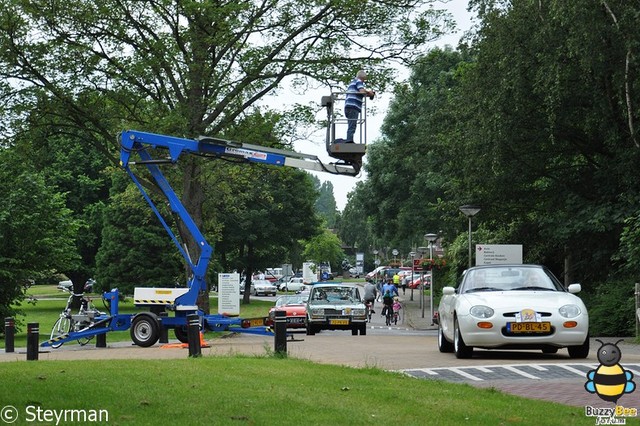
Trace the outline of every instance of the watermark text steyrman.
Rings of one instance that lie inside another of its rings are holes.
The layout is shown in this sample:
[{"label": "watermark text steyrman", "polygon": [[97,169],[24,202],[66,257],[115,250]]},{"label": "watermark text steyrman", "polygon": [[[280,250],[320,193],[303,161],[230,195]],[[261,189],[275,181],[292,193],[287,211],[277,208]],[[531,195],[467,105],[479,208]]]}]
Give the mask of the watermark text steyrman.
[{"label": "watermark text steyrman", "polygon": [[58,425],[68,423],[109,423],[109,414],[108,410],[102,409],[47,409],[40,406],[30,405],[26,406],[23,414],[13,406],[8,405],[0,409],[0,420],[5,423],[10,424],[16,422],[20,416],[26,422],[40,422]]}]

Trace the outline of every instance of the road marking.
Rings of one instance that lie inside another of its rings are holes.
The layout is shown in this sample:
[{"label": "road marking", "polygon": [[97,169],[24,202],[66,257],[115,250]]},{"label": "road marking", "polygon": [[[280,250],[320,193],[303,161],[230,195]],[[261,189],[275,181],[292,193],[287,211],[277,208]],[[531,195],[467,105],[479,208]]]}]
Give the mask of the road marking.
[{"label": "road marking", "polygon": [[541,378],[539,377],[538,377],[520,370],[519,370],[513,366],[503,366],[502,368],[520,375],[527,378],[538,380]]},{"label": "road marking", "polygon": [[570,372],[572,372],[580,376],[585,376],[586,374],[585,372],[572,367],[568,365],[562,364],[557,364],[557,366],[562,368]]},{"label": "road marking", "polygon": [[532,365],[528,365],[532,368],[539,371],[548,371],[548,369],[540,365],[534,364],[530,364]]},{"label": "road marking", "polygon": [[[496,380],[512,380],[514,376],[505,372],[504,370],[527,379],[536,380],[558,379],[558,370],[553,371],[555,366],[578,376],[586,378],[587,372],[575,367],[593,369],[597,368],[599,364],[584,363],[560,364],[546,364],[523,364],[501,365],[470,366],[452,367],[418,368],[396,370],[413,377],[425,379],[432,379],[428,376],[438,376],[436,378],[455,382],[466,381],[478,382]],[[628,364],[629,368],[623,367],[627,371],[633,373],[635,377],[640,377],[640,364]],[[540,373],[531,374],[523,370],[523,367],[534,369]],[[480,377],[472,373],[476,371],[486,374]]]},{"label": "road marking", "polygon": [[425,373],[429,375],[437,375],[439,374],[431,369],[428,369],[424,368],[426,369],[411,370],[414,371],[420,371]]},{"label": "road marking", "polygon": [[638,377],[640,376],[640,372],[639,372],[636,370],[628,369],[623,366],[624,370],[633,373],[634,377]]},{"label": "road marking", "polygon": [[477,377],[462,370],[458,368],[450,368],[449,370],[464,377],[474,381],[483,381],[483,379]]}]

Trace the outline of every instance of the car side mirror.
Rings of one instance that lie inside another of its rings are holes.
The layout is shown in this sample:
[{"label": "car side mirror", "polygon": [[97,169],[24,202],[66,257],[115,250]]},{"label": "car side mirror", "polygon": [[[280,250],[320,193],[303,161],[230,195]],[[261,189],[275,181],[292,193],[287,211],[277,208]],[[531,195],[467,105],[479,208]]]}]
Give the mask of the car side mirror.
[{"label": "car side mirror", "polygon": [[568,285],[568,289],[569,293],[575,294],[580,292],[581,290],[581,284],[577,283],[576,283]]},{"label": "car side mirror", "polygon": [[452,295],[455,294],[455,290],[453,287],[447,286],[448,287],[443,287],[442,291],[444,296],[448,295]]}]

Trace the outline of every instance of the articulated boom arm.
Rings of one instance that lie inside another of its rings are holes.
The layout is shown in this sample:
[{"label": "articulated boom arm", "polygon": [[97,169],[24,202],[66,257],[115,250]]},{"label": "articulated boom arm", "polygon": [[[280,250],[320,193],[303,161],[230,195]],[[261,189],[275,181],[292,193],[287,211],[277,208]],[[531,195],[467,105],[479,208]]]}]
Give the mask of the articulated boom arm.
[{"label": "articulated boom arm", "polygon": [[[206,290],[205,276],[213,250],[162,173],[158,165],[176,163],[182,153],[187,153],[208,156],[212,158],[226,158],[249,162],[280,166],[285,166],[331,173],[355,176],[359,173],[361,162],[336,164],[323,164],[316,156],[220,139],[201,137],[197,139],[187,139],[130,130],[121,133],[121,146],[120,163],[141,192],[189,266],[192,272],[188,292],[177,298],[175,305],[183,309],[195,309],[198,292]],[[199,259],[194,263],[163,217],[151,198],[131,169],[130,165],[145,165],[168,201],[172,212],[178,215],[199,247],[200,251]],[[148,150],[162,148],[168,150],[169,157],[154,158]],[[137,155],[138,160],[133,161],[132,155]]]}]

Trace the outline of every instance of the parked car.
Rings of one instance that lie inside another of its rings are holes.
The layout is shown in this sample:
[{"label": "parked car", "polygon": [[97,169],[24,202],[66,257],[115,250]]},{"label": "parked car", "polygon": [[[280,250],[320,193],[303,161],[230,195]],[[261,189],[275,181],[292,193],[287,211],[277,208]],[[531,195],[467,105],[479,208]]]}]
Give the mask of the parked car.
[{"label": "parked car", "polygon": [[424,284],[424,288],[426,289],[430,288],[430,280],[431,280],[430,276],[426,274],[424,275],[417,273],[414,276],[414,280],[409,282],[408,287],[408,288],[413,289],[418,289],[423,282]]},{"label": "parked car", "polygon": [[65,281],[60,281],[57,286],[57,289],[65,291],[72,291],[73,289],[73,284],[71,280],[63,280]]},{"label": "parked car", "polygon": [[270,326],[274,326],[275,312],[278,311],[286,311],[286,318],[287,328],[305,328],[306,307],[307,297],[309,296],[293,295],[284,295],[277,298],[274,306],[270,309],[266,323]]},{"label": "parked car", "polygon": [[268,295],[276,296],[277,288],[274,284],[267,280],[261,280],[257,279],[251,281],[250,290],[250,294],[256,296],[261,295],[270,296]]},{"label": "parked car", "polygon": [[301,289],[304,285],[303,279],[302,277],[298,278],[297,277],[293,277],[288,281],[280,284],[278,289],[281,291],[294,291],[296,292],[301,290]]},{"label": "parked car", "polygon": [[445,287],[438,309],[438,344],[440,352],[455,352],[456,358],[468,358],[472,356],[474,347],[489,349],[540,349],[544,353],[554,353],[566,347],[571,358],[587,358],[589,351],[589,321],[587,309],[581,299],[575,295],[581,290],[581,284],[572,284],[565,288],[549,270],[539,265],[485,265],[468,269],[457,288]]},{"label": "parked car", "polygon": [[352,278],[360,278],[360,274],[357,267],[352,267],[348,269],[349,275]]},{"label": "parked car", "polygon": [[377,277],[379,278],[381,275],[383,270],[389,268],[388,266],[379,266],[374,269],[374,270],[370,272],[365,275],[365,279],[368,281],[372,281],[373,280]]},{"label": "parked car", "polygon": [[359,287],[355,285],[332,283],[320,283],[313,286],[310,291],[309,300],[307,301],[306,330],[308,335],[313,335],[321,330],[351,330],[353,335],[357,335],[359,330],[360,335],[366,335],[366,308],[359,291]]},{"label": "parked car", "polygon": [[96,282],[93,278],[89,278],[86,282],[84,286],[84,292],[88,293],[92,292],[96,283]]}]

